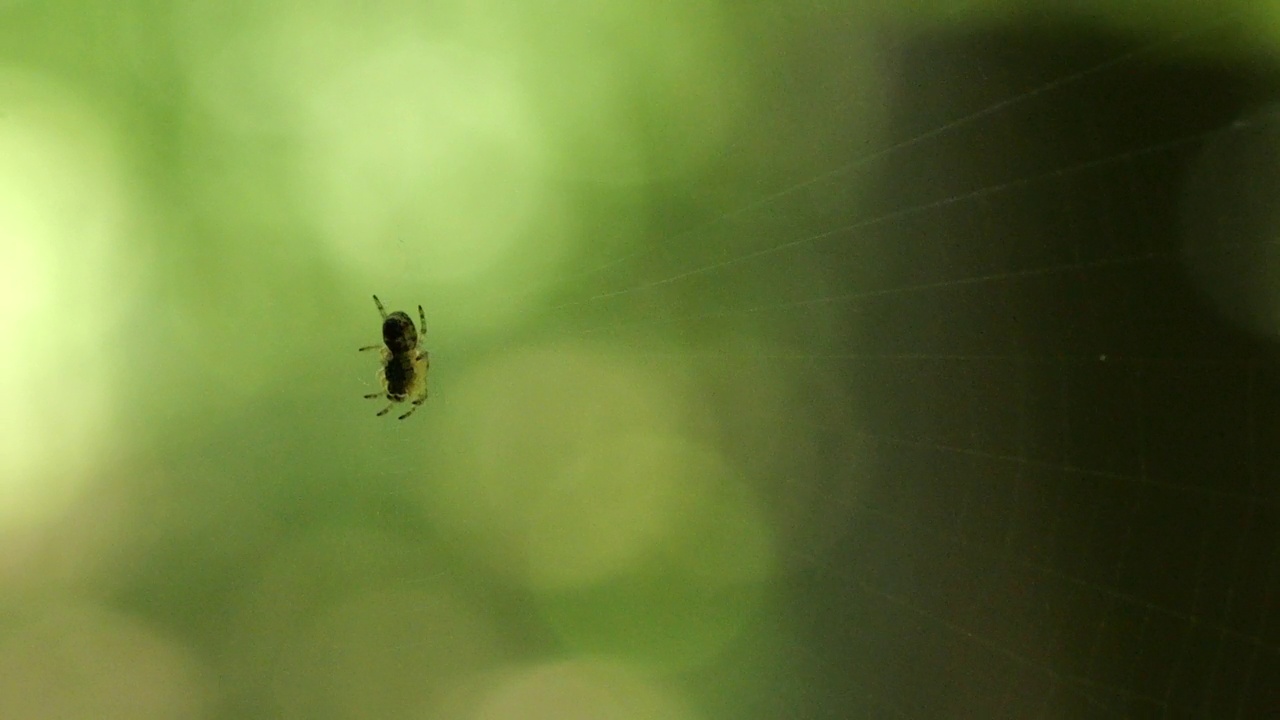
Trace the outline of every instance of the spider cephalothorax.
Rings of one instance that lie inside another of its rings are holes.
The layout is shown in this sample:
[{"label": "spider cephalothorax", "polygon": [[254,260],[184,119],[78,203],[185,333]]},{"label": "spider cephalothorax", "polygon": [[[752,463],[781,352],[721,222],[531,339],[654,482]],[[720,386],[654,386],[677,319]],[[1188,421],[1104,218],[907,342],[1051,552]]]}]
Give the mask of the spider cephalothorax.
[{"label": "spider cephalothorax", "polygon": [[383,340],[388,350],[393,354],[404,354],[416,348],[418,341],[418,333],[411,319],[405,312],[397,311],[385,316],[382,327]]}]

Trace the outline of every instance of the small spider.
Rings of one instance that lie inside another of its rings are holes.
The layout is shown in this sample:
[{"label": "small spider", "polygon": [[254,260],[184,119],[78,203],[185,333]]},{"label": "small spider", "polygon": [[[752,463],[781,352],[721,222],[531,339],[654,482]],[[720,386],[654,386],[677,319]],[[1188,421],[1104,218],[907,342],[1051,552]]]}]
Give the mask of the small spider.
[{"label": "small spider", "polygon": [[[410,409],[398,418],[402,420],[408,417],[428,398],[427,374],[430,366],[429,353],[419,347],[420,337],[410,317],[404,312],[398,311],[388,314],[375,294],[373,299],[383,319],[382,332],[384,344],[362,347],[359,351],[382,350],[382,367],[377,374],[385,392],[364,395],[366,399],[385,397],[392,402],[376,415],[385,415],[395,404],[413,397]],[[422,307],[418,306],[420,324],[425,335],[425,317]]]}]

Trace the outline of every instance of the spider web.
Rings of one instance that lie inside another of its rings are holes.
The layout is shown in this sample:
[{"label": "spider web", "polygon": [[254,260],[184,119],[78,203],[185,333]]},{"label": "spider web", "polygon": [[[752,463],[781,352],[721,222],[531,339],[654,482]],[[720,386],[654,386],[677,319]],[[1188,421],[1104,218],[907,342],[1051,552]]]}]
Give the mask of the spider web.
[{"label": "spider web", "polygon": [[[1274,241],[1236,233],[1226,215],[1196,219],[1219,231],[1211,243],[1185,243],[1185,176],[1202,148],[1216,140],[1241,141],[1276,130],[1271,113],[1238,122],[1251,103],[1277,89],[1263,71],[1187,59],[1223,38],[1224,25],[1137,48],[1091,34],[1030,36],[1019,32],[906,43],[894,52],[900,95],[892,117],[898,136],[872,152],[851,149],[831,170],[693,222],[680,208],[658,208],[654,215],[680,218],[650,247],[586,265],[548,316],[566,334],[626,343],[641,331],[669,339],[662,348],[637,344],[629,351],[654,358],[709,359],[731,373],[778,368],[794,381],[804,411],[770,420],[783,435],[799,426],[821,452],[819,465],[793,489],[813,493],[812,525],[830,530],[817,549],[788,558],[790,608],[802,628],[798,688],[771,701],[783,717],[996,718],[1254,718],[1280,707],[1280,500],[1272,441],[1280,427],[1280,379],[1273,346],[1229,320],[1191,280],[1196,268],[1274,259]],[[776,337],[784,351],[719,354],[703,341],[745,329]]]}]

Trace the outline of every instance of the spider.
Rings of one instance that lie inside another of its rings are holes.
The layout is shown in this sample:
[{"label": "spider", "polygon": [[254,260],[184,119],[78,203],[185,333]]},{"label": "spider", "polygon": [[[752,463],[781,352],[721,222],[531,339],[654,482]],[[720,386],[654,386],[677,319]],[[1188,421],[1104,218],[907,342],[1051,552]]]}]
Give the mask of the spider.
[{"label": "spider", "polygon": [[[411,415],[428,397],[427,375],[430,366],[429,353],[419,347],[420,337],[409,315],[401,311],[388,314],[375,294],[373,299],[383,319],[382,326],[383,344],[361,347],[359,351],[382,350],[382,365],[377,375],[385,391],[365,395],[366,400],[385,396],[391,403],[375,415],[382,416],[389,412],[396,403],[403,402],[412,396],[411,408],[397,418],[402,420]],[[420,324],[425,335],[425,317],[421,304],[418,308]]]}]

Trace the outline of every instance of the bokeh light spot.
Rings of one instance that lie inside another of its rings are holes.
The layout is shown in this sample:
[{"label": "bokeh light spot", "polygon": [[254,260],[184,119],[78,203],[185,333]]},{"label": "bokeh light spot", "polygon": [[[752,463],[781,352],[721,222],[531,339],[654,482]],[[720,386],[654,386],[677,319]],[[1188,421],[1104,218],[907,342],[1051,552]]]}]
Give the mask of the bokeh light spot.
[{"label": "bokeh light spot", "polygon": [[492,688],[474,716],[474,720],[669,720],[695,720],[695,716],[673,691],[622,665],[596,660],[575,660],[534,667],[511,673]]},{"label": "bokeh light spot", "polygon": [[[429,452],[444,468],[431,476],[427,506],[447,529],[475,543],[474,548],[497,568],[533,585],[558,584],[618,571],[613,564],[639,555],[644,542],[657,538],[669,514],[679,510],[678,495],[686,491],[674,484],[674,476],[655,479],[651,488],[624,490],[638,506],[629,508],[615,497],[608,511],[627,527],[614,529],[585,517],[558,528],[553,518],[566,519],[572,511],[562,507],[623,491],[623,478],[600,471],[601,453],[628,453],[633,461],[635,449],[647,443],[652,451],[664,446],[662,438],[677,436],[691,409],[677,367],[651,368],[604,349],[568,343],[519,349],[485,363],[455,381],[441,435]],[[575,542],[606,545],[595,551],[570,550]],[[655,471],[665,460],[651,456],[644,459]],[[570,568],[550,570],[556,558],[567,562]]]},{"label": "bokeh light spot", "polygon": [[748,624],[762,601],[762,588],[775,572],[776,539],[769,519],[742,474],[715,447],[692,432],[702,402],[682,363],[657,364],[588,344],[562,343],[519,350],[490,361],[460,380],[452,393],[442,435],[429,452],[443,467],[430,474],[426,507],[487,569],[537,592],[547,622],[569,647],[641,660],[655,667],[687,667],[708,662]]},{"label": "bokeh light spot", "polygon": [[287,718],[310,718],[339,707],[337,718],[410,717],[419,708],[437,704],[465,676],[486,670],[501,657],[500,641],[484,612],[449,583],[451,578],[434,567],[430,558],[438,553],[375,530],[336,529],[299,535],[278,548],[266,561],[257,580],[240,600],[229,641],[239,660],[229,674],[240,693],[271,693]]},{"label": "bokeh light spot", "polygon": [[60,720],[64,718],[93,718],[97,720],[187,720],[206,716],[215,690],[210,673],[184,648],[136,620],[90,606],[43,602],[40,609],[24,609],[6,621],[5,632],[0,637],[0,717],[28,720]]},{"label": "bokeh light spot", "polygon": [[1185,191],[1183,261],[1198,286],[1226,318],[1253,335],[1280,341],[1280,208],[1275,201],[1280,198],[1280,133],[1274,121],[1280,106],[1270,105],[1240,119],[1234,132],[1216,134],[1205,145],[1188,174]]},{"label": "bokeh light spot", "polygon": [[73,499],[86,471],[109,443],[111,331],[133,296],[125,237],[135,230],[127,174],[111,129],[96,119],[101,113],[47,78],[0,68],[0,340],[7,350],[0,359],[0,490],[0,528],[35,525],[51,517]]}]

